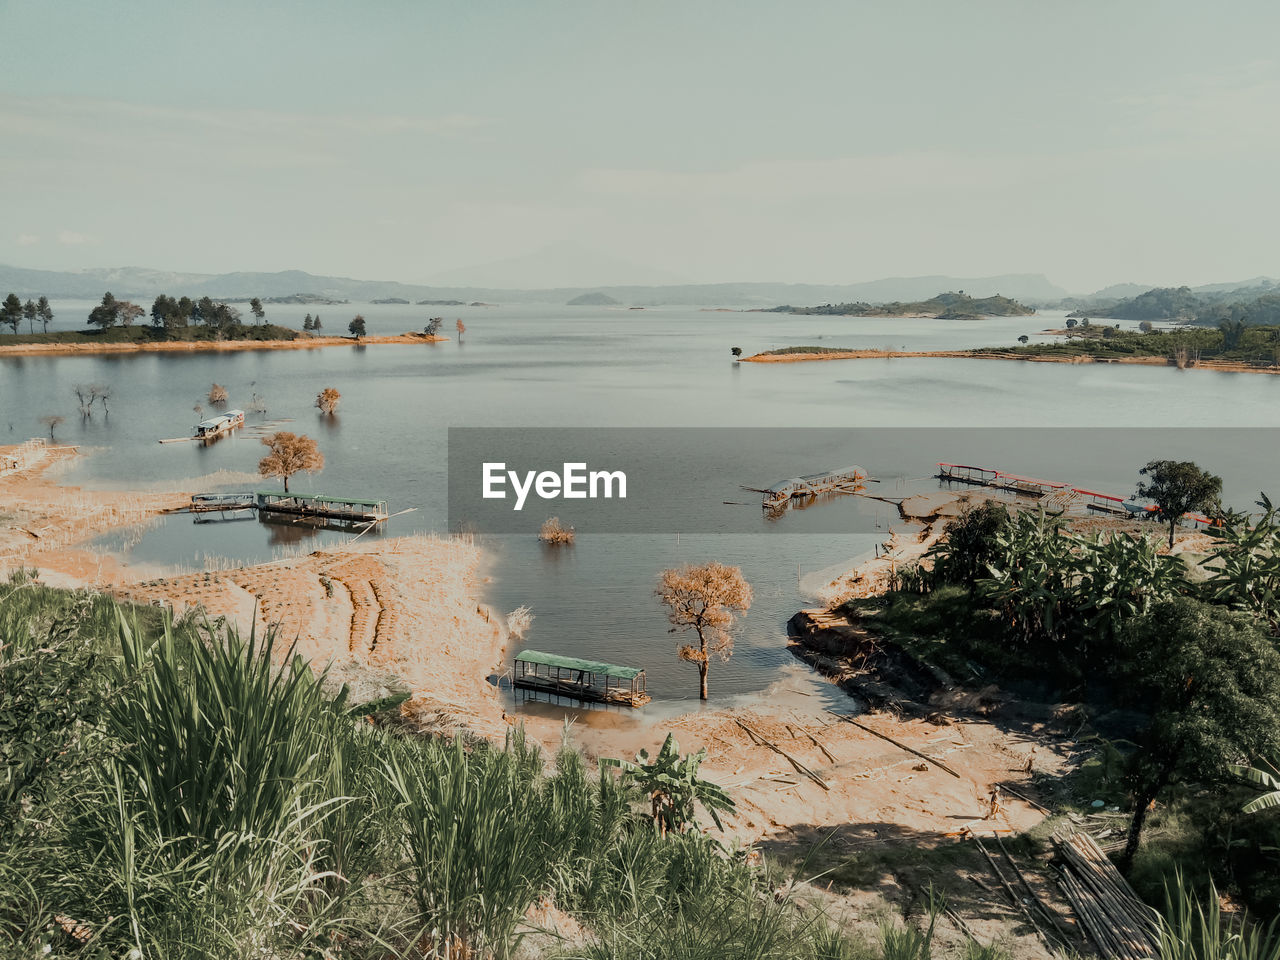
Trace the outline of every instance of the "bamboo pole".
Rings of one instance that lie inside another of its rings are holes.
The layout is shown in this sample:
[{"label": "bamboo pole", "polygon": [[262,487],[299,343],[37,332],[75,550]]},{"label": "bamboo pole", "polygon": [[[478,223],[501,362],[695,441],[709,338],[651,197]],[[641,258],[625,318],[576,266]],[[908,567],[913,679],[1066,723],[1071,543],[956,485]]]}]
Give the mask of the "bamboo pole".
[{"label": "bamboo pole", "polygon": [[932,764],[959,779],[964,779],[959,773],[944,763],[868,726],[857,721],[850,717],[832,712],[832,715],[892,744],[907,752],[912,754]]},{"label": "bamboo pole", "polygon": [[773,743],[740,719],[734,718],[736,723],[754,739],[758,742],[782,756],[800,773],[806,776],[826,791],[830,791],[830,786],[816,773],[787,752]]}]

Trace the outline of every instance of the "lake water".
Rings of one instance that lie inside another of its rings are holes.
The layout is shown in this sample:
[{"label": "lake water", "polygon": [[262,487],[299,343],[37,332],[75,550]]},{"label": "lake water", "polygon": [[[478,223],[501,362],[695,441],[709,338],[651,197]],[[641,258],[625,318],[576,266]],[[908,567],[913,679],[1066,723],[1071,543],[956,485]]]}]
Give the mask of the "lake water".
[{"label": "lake water", "polygon": [[[1038,441],[1016,434],[995,466],[1130,493],[1136,462],[1174,454],[1126,439],[1154,427],[1280,427],[1280,377],[1127,366],[1042,364],[932,359],[758,365],[732,363],[730,346],[749,354],[791,344],[908,349],[1004,345],[1062,323],[1062,313],[975,321],[810,317],[668,308],[638,310],[533,306],[447,307],[354,304],[337,306],[270,306],[269,320],[295,326],[318,308],[328,333],[343,332],[352,314],[363,313],[371,334],[420,330],[430,315],[465,321],[466,338],[432,345],[339,347],[304,350],[0,359],[0,443],[41,434],[40,416],[64,414],[57,438],[89,453],[68,478],[97,488],[163,485],[220,470],[251,474],[264,450],[252,436],[232,436],[209,446],[155,441],[188,435],[213,381],[226,386],[232,408],[262,395],[272,421],[316,437],[327,460],[324,472],[292,481],[297,491],[387,498],[393,512],[416,508],[388,522],[386,535],[446,530],[446,427],[455,426],[943,427],[1127,427],[1136,430],[1091,456],[1066,456],[1052,433]],[[536,617],[527,643],[539,649],[645,666],[653,695],[667,701],[696,697],[696,671],[675,659],[676,642],[651,591],[662,567],[712,558],[741,565],[756,594],[731,661],[712,666],[712,696],[751,694],[786,676],[804,685],[806,676],[785,650],[785,620],[806,601],[803,579],[870,553],[897,515],[890,509],[836,501],[805,512],[806,529],[825,511],[860,511],[859,532],[839,535],[580,535],[574,547],[555,551],[527,536],[485,537],[492,559],[487,599],[503,611],[528,603]],[[132,562],[178,567],[248,561],[344,541],[349,536],[247,522],[197,525],[181,515],[103,540]],[[1229,498],[1249,498],[1267,486],[1235,435],[1188,434],[1187,445],[1227,479]],[[112,385],[111,413],[81,420],[71,388],[79,382]],[[896,475],[916,481],[884,492],[935,488],[919,478],[948,451],[920,450],[905,458]],[[79,327],[91,303],[55,303],[55,328]],[[312,406],[317,392],[330,385],[343,393],[338,416],[324,417]],[[235,488],[267,486],[242,478]]]}]

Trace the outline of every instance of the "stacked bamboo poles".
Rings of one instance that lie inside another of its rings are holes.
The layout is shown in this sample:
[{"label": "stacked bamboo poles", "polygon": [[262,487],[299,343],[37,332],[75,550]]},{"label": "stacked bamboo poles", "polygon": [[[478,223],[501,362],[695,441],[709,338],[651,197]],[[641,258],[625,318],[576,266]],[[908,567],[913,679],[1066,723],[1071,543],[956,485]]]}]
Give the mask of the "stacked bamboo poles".
[{"label": "stacked bamboo poles", "polygon": [[1083,927],[1103,957],[1119,960],[1151,960],[1160,954],[1160,932],[1158,914],[1140,899],[1090,835],[1079,832],[1054,834],[1053,841],[1063,867],[1060,883]]}]

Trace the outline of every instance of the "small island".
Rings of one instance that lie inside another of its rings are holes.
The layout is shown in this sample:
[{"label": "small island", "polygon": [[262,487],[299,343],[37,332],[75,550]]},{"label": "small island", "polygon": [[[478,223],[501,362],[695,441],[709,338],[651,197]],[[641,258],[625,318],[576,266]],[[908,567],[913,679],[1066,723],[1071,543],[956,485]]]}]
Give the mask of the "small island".
[{"label": "small island", "polygon": [[992,316],[1025,316],[1034,314],[1035,310],[1015,300],[998,295],[980,299],[961,293],[941,293],[927,301],[907,302],[898,301],[882,304],[860,302],[801,307],[786,305],[773,308],[765,312],[786,313],[800,315],[817,315],[875,317],[925,317],[939,319],[976,319]]},{"label": "small island", "polygon": [[370,303],[374,305],[409,305],[411,301],[403,298],[390,297],[370,300]]},{"label": "small island", "polygon": [[1165,332],[1152,328],[1139,331],[1123,331],[1111,326],[1099,326],[1071,319],[1067,330],[1046,332],[1066,334],[1064,340],[1006,347],[997,346],[958,350],[900,351],[800,345],[765,351],[743,359],[748,362],[768,363],[847,359],[990,359],[1069,363],[1111,363],[1173,366],[1179,369],[1197,369],[1234,372],[1280,373],[1280,326],[1247,325],[1241,322],[1224,322],[1216,329],[1188,326]]},{"label": "small island", "polygon": [[566,303],[570,306],[620,306],[621,302],[610,296],[602,292],[596,292],[586,293],[574,298]]}]

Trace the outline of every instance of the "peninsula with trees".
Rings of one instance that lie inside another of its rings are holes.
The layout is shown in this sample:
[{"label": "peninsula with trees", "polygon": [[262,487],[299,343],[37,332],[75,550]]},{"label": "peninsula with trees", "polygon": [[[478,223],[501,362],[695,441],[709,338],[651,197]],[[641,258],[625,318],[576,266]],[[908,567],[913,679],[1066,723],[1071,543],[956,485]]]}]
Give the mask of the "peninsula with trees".
[{"label": "peninsula with trees", "polygon": [[[150,307],[106,293],[86,316],[87,327],[77,330],[48,331],[54,313],[46,296],[24,302],[13,292],[0,301],[0,327],[8,326],[9,334],[0,334],[0,355],[186,350],[232,350],[313,347],[360,343],[417,343],[444,340],[437,331],[411,332],[390,336],[367,336],[363,318],[358,314],[348,326],[351,337],[321,335],[319,317],[308,316],[302,331],[267,322],[266,300],[256,297],[241,302],[247,304],[248,318],[230,301],[159,294]],[[25,323],[27,332],[19,332]]]},{"label": "peninsula with trees", "polygon": [[782,305],[763,312],[785,313],[789,314],[870,317],[927,317],[939,319],[975,319],[991,316],[1022,316],[1035,314],[1034,309],[1015,300],[999,295],[976,299],[960,291],[939,294],[927,300],[911,302],[870,303],[864,302],[843,303],[804,307]]}]

